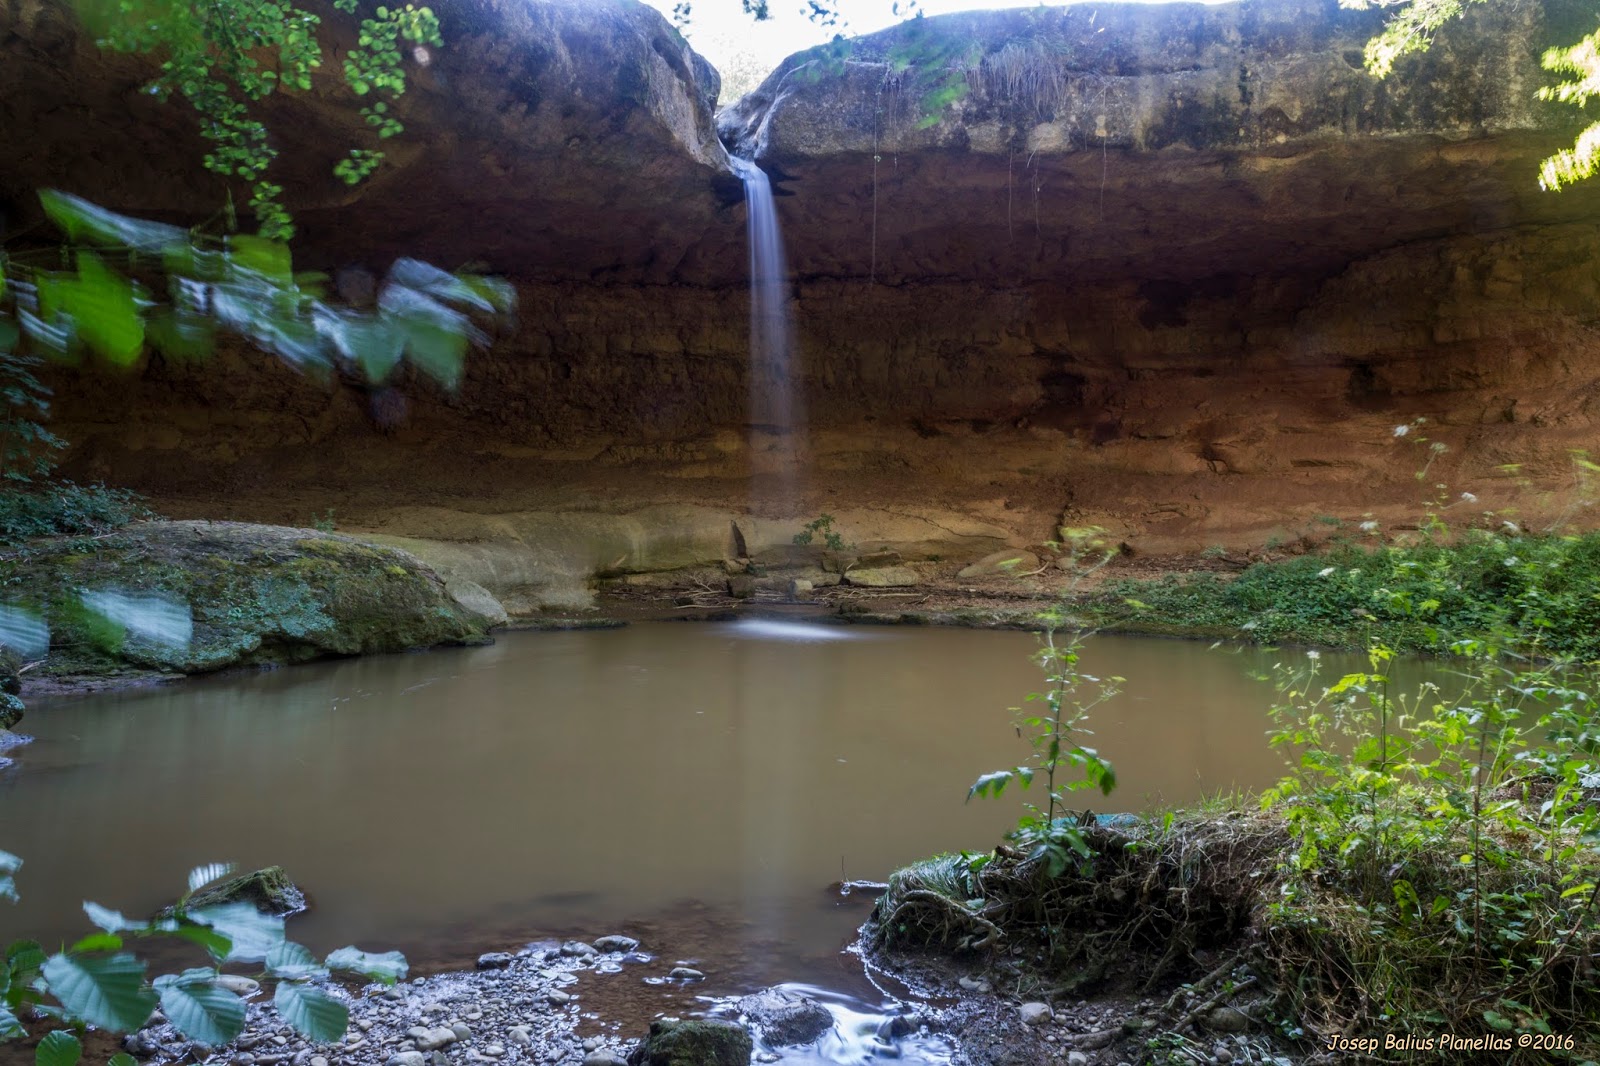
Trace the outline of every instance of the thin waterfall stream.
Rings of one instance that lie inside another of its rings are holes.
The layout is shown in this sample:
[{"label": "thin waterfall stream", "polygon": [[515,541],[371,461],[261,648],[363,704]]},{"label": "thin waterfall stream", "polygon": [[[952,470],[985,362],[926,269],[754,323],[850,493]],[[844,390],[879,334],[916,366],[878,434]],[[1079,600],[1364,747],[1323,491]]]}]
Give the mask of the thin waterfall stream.
[{"label": "thin waterfall stream", "polygon": [[751,503],[753,511],[773,510],[775,517],[795,517],[804,462],[805,412],[798,384],[787,264],[773,186],[767,174],[752,161],[730,156],[732,167],[743,183],[746,196],[750,284],[750,332],[749,413],[752,490]]}]

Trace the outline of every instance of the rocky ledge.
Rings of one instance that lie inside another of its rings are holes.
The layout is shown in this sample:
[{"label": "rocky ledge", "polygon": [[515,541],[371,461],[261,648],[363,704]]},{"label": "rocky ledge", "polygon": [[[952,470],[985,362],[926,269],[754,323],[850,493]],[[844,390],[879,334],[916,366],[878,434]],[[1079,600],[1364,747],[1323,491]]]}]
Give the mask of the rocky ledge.
[{"label": "rocky ledge", "polygon": [[63,539],[32,545],[3,561],[10,581],[7,600],[16,615],[27,620],[39,649],[28,684],[141,680],[201,673],[232,667],[289,664],[322,657],[378,653],[483,641],[492,622],[467,588],[459,601],[436,573],[405,551],[316,530],[222,522],[142,522],[109,536]]}]

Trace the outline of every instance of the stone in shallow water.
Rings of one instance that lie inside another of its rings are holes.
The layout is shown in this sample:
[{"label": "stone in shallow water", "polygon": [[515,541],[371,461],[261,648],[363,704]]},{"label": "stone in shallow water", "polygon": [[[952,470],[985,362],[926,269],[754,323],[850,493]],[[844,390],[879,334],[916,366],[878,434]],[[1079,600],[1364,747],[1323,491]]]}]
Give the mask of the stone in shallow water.
[{"label": "stone in shallow water", "polygon": [[567,941],[561,945],[560,952],[564,956],[584,958],[600,954],[594,945],[579,941]]},{"label": "stone in shallow water", "polygon": [[502,969],[510,966],[513,961],[513,956],[504,952],[490,952],[479,956],[477,960],[477,968],[482,969]]},{"label": "stone in shallow water", "polygon": [[669,973],[669,979],[692,981],[704,979],[705,974],[699,970],[686,966],[676,966]]},{"label": "stone in shallow water", "polygon": [[597,939],[594,943],[595,948],[603,953],[624,952],[631,952],[637,950],[640,946],[640,942],[636,939],[622,935],[609,935]]},{"label": "stone in shallow water", "polygon": [[652,1023],[649,1034],[627,1059],[629,1066],[749,1066],[754,1048],[750,1035],[740,1026],[713,1020],[672,1021],[661,1020]]},{"label": "stone in shallow water", "polygon": [[768,1043],[777,1046],[809,1044],[833,1027],[833,1018],[826,1008],[810,997],[779,988],[773,988],[745,997],[738,1002],[738,1008],[760,1031]]},{"label": "stone in shallow water", "polygon": [[[282,866],[272,866],[248,873],[235,875],[194,893],[184,905],[189,909],[239,902],[249,903],[264,913],[279,916],[287,916],[306,910],[306,899],[301,890],[289,879]],[[171,907],[162,910],[162,916],[171,915]]]}]

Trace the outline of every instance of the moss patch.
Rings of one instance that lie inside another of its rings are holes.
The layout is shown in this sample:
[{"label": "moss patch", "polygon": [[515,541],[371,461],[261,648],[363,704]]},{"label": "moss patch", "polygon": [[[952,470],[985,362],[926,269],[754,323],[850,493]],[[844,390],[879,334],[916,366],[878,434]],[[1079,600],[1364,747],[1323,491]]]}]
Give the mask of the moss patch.
[{"label": "moss patch", "polygon": [[653,1021],[649,1034],[629,1058],[630,1066],[747,1066],[754,1049],[750,1035],[740,1026],[712,1020],[676,1021]]},{"label": "moss patch", "polygon": [[[105,539],[50,541],[8,561],[7,600],[41,611],[51,628],[50,653],[37,673],[46,678],[108,678],[200,673],[240,665],[286,664],[324,657],[400,651],[437,645],[475,642],[484,638],[482,621],[459,608],[433,571],[405,552],[335,535],[310,535],[304,530],[237,523],[160,522],[135,526]],[[164,603],[181,618],[185,610],[193,621],[188,641],[164,639],[132,618],[88,607],[95,594],[122,596],[125,601]]]}]

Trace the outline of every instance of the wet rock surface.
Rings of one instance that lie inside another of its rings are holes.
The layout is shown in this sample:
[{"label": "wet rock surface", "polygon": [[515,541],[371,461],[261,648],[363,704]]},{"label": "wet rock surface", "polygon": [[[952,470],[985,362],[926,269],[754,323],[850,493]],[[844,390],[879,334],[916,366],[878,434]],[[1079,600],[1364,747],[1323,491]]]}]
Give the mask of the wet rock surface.
[{"label": "wet rock surface", "polygon": [[827,1009],[813,999],[786,989],[768,989],[738,1001],[737,1008],[757,1029],[766,1043],[777,1046],[811,1043],[833,1026],[833,1017]]},{"label": "wet rock surface", "polygon": [[652,1024],[649,1034],[630,1055],[627,1061],[630,1066],[748,1066],[755,1047],[750,1037],[742,1027],[718,1020],[662,1020]]},{"label": "wet rock surface", "polygon": [[297,914],[307,908],[306,896],[293,882],[282,867],[275,865],[224,879],[191,895],[186,902],[188,909],[239,902],[249,903],[261,912],[281,917]]}]

